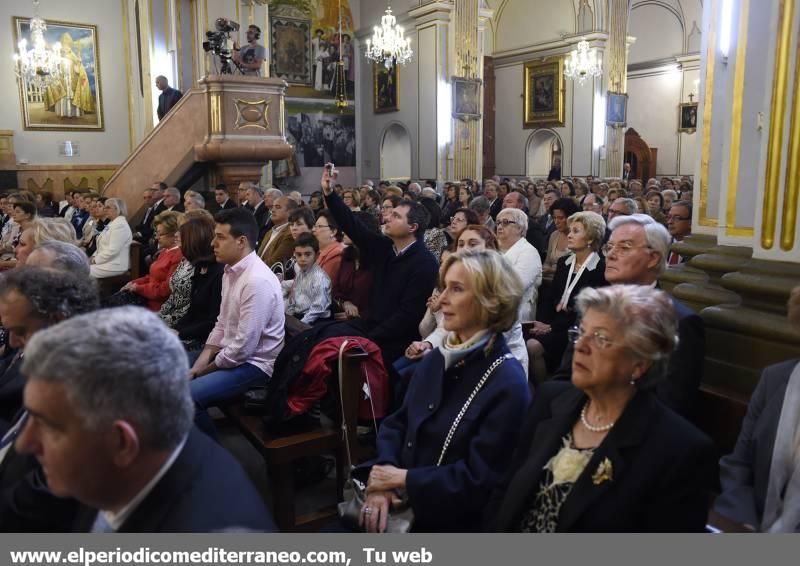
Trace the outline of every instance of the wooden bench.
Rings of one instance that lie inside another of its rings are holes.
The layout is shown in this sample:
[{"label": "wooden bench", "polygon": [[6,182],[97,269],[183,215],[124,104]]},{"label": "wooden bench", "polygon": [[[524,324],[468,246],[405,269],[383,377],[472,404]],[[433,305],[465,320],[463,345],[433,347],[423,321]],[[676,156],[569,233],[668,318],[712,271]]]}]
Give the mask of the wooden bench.
[{"label": "wooden bench", "polygon": [[[266,430],[261,416],[245,414],[242,403],[232,403],[220,408],[264,458],[268,471],[270,492],[273,499],[273,510],[276,522],[281,531],[314,531],[337,515],[336,505],[329,506],[301,516],[296,516],[295,503],[295,487],[292,463],[301,458],[333,453],[336,460],[336,490],[337,502],[343,500],[344,484],[348,477],[346,450],[339,418],[332,428],[321,426],[312,430],[283,436]],[[345,352],[343,362],[343,379],[344,389],[342,393],[345,417],[348,424],[349,447],[354,462],[358,461],[358,447],[356,429],[361,383],[360,364],[369,355],[359,347]]]}]

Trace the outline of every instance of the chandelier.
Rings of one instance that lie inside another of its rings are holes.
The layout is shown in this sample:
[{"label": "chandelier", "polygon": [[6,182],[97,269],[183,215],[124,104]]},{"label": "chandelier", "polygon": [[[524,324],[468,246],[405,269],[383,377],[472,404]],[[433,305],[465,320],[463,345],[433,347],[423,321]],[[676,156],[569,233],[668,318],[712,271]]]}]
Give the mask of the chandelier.
[{"label": "chandelier", "polygon": [[371,40],[366,40],[366,57],[374,62],[384,64],[387,69],[391,69],[394,62],[404,64],[410,60],[413,55],[410,45],[410,39],[404,37],[404,29],[396,23],[396,19],[392,12],[391,7],[387,6],[385,13],[382,17],[380,27],[374,26],[374,32]]},{"label": "chandelier", "polygon": [[595,78],[602,75],[602,66],[595,49],[590,49],[588,41],[581,39],[576,49],[571,52],[565,63],[565,71],[564,73],[566,77],[577,81],[579,85],[583,85],[588,77]]},{"label": "chandelier", "polygon": [[21,39],[18,44],[18,52],[14,54],[15,72],[18,80],[41,89],[46,87],[61,76],[62,68],[61,44],[57,42],[48,48],[44,36],[47,29],[46,22],[38,14],[39,0],[34,0],[34,16],[29,22],[32,48],[28,50],[28,43],[26,39]]}]

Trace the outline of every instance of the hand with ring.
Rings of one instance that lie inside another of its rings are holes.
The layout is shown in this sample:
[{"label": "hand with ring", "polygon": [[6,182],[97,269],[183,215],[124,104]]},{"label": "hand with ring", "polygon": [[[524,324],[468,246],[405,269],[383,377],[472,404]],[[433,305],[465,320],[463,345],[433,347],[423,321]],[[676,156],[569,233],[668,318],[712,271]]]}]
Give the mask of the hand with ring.
[{"label": "hand with ring", "polygon": [[372,533],[381,533],[385,532],[388,520],[388,516],[392,499],[391,492],[375,492],[367,495],[366,501],[362,509],[358,524],[367,532]]}]

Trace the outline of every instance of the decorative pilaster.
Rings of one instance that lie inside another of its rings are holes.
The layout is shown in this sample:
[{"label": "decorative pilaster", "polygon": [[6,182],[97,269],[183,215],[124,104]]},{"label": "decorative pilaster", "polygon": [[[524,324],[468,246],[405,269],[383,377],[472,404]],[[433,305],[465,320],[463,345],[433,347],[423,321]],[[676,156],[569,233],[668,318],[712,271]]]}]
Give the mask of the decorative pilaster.
[{"label": "decorative pilaster", "polygon": [[[455,33],[455,75],[467,79],[478,79],[482,78],[483,60],[482,46],[478,42],[479,0],[455,0],[455,19],[454,23]],[[455,179],[470,178],[475,179],[480,177],[480,157],[482,153],[481,119],[454,119],[454,165]],[[482,114],[482,89],[478,89],[478,112]],[[451,84],[451,89],[455,89],[455,84]]]},{"label": "decorative pilaster", "polygon": [[[609,26],[604,61],[606,83],[610,92],[627,93],[627,58],[628,54],[627,35],[628,23],[631,5],[631,0],[608,0],[608,22]],[[610,177],[617,177],[621,176],[624,153],[624,130],[620,127],[606,126],[606,141],[607,155],[605,176]]]}]

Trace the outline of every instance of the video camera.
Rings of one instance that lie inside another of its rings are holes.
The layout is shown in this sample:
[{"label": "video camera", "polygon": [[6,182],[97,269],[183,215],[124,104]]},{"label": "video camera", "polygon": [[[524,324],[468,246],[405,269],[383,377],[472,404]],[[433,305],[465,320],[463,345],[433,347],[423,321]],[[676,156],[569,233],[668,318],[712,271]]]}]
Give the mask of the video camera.
[{"label": "video camera", "polygon": [[218,18],[215,22],[215,27],[216,31],[206,31],[207,41],[202,43],[204,51],[211,52],[219,57],[222,64],[222,74],[228,74],[232,73],[230,65],[232,56],[231,37],[231,33],[240,30],[240,24],[226,18]]}]

